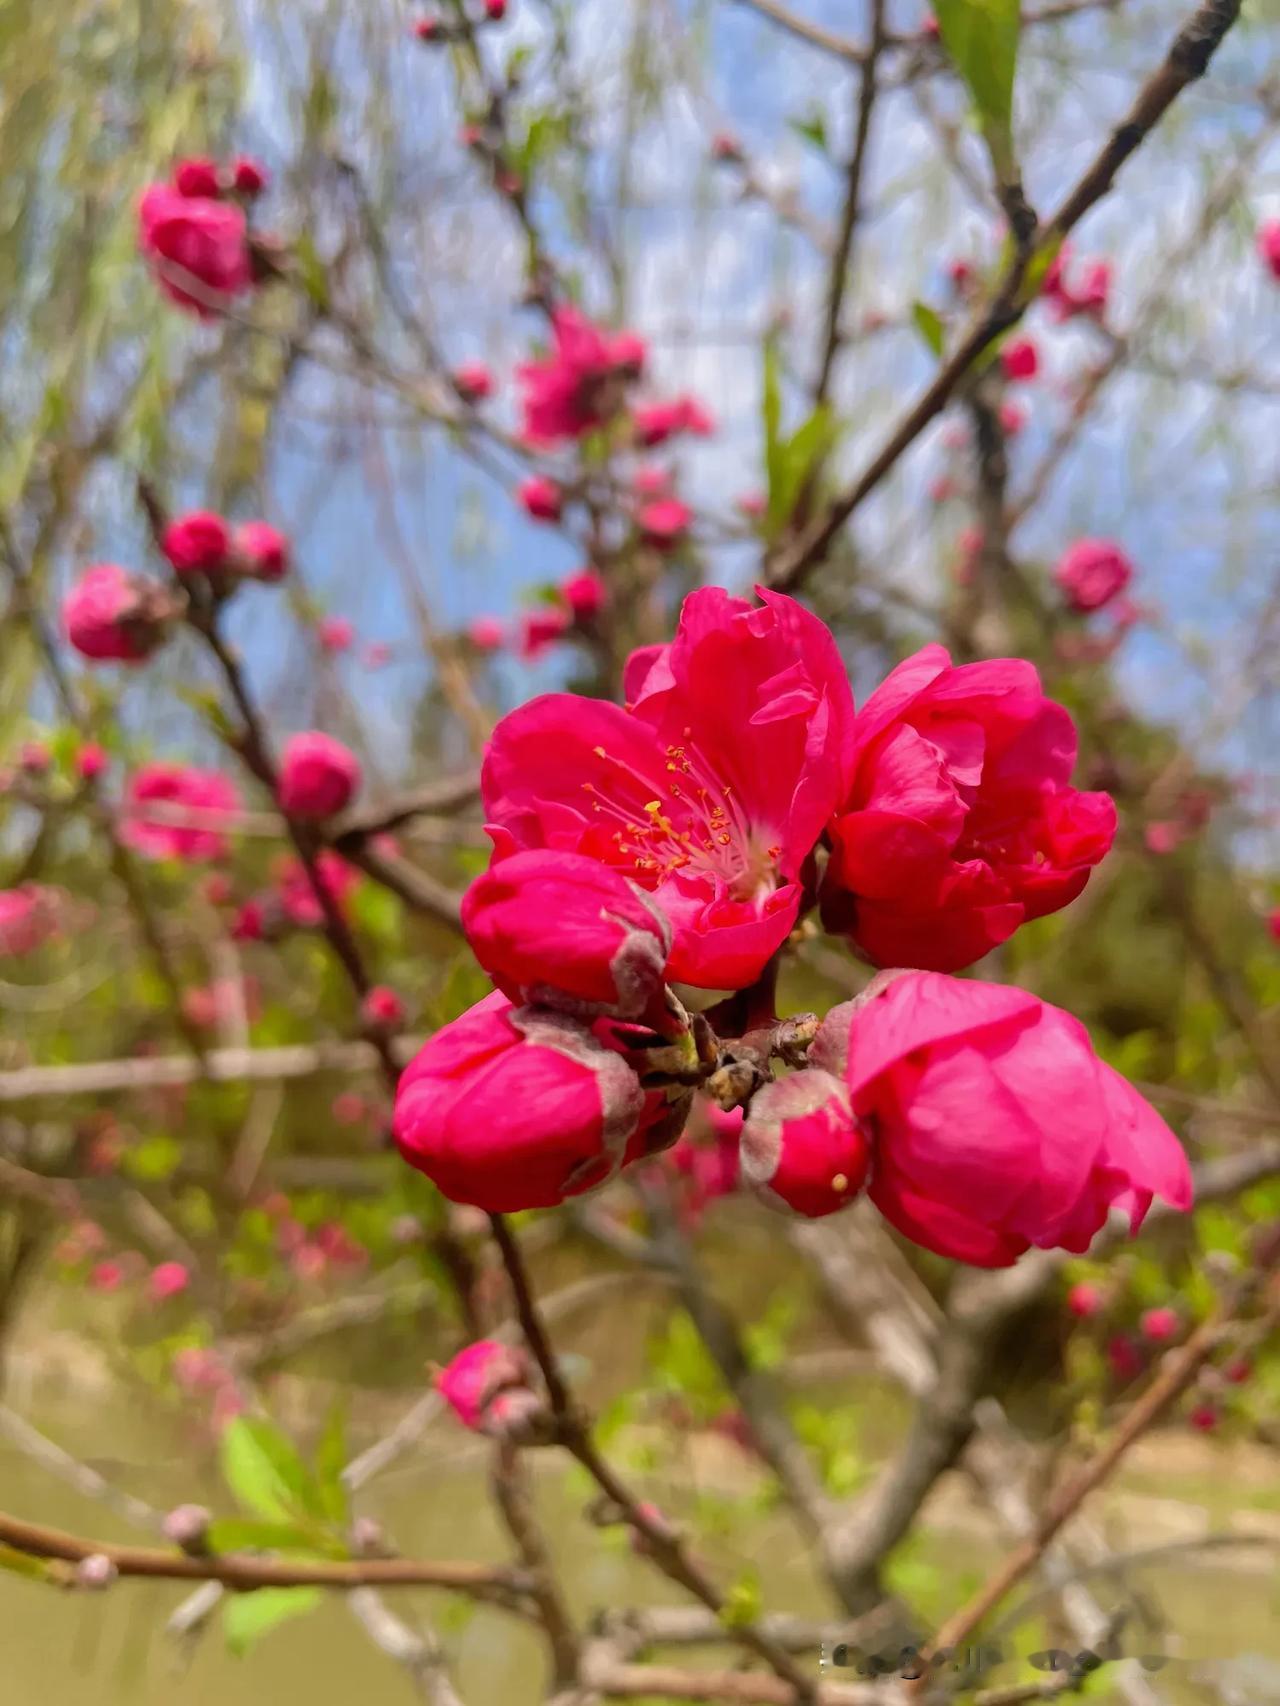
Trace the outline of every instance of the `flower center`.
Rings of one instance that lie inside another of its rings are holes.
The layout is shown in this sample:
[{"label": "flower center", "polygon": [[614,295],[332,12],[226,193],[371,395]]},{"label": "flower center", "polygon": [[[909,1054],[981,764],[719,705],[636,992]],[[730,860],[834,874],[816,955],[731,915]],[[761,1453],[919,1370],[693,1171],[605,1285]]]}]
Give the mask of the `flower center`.
[{"label": "flower center", "polygon": [[592,799],[592,813],[617,824],[610,834],[621,867],[630,870],[636,881],[651,889],[678,873],[709,882],[735,900],[761,903],[777,887],[777,862],[782,849],[752,825],[729,784],[721,781],[690,742],[691,731],[686,729],[682,740],[665,748],[666,799],[652,797],[652,781],[599,746],[593,752],[611,768],[608,791],[589,781],[581,785]]}]

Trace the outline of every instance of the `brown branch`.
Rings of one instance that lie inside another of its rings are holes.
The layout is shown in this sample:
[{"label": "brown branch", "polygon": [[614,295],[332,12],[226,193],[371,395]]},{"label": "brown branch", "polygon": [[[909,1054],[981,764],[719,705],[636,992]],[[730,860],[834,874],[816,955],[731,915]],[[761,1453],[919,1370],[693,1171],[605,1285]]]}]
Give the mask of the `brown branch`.
[{"label": "brown branch", "polygon": [[[939,1649],[963,1644],[1003,1599],[1038,1563],[1046,1548],[1091,1493],[1106,1481],[1127,1451],[1190,1386],[1201,1369],[1227,1338],[1242,1306],[1255,1295],[1263,1273],[1271,1272],[1280,1256],[1280,1240],[1275,1240],[1260,1273],[1246,1275],[1228,1302],[1218,1307],[1177,1352],[1171,1353],[1146,1391],[1136,1400],[1109,1440],[1049,1499],[1028,1539],[1011,1553],[970,1601],[941,1627],[924,1657]],[[1267,1311],[1273,1321],[1280,1316],[1280,1294]]]},{"label": "brown branch", "polygon": [[[287,1080],[334,1072],[347,1074],[378,1067],[378,1054],[370,1043],[357,1041],[272,1048],[212,1049],[201,1058],[177,1055],[117,1059],[52,1066],[31,1066],[0,1073],[0,1103],[89,1094],[136,1091],[206,1081],[220,1083]],[[407,1058],[412,1043],[401,1037],[394,1045],[397,1058]]]},{"label": "brown branch", "polygon": [[29,1556],[76,1564],[96,1555],[107,1558],[121,1577],[168,1580],[215,1581],[237,1592],[272,1587],[316,1586],[333,1589],[404,1586],[436,1587],[503,1603],[525,1595],[529,1585],[523,1573],[482,1564],[401,1559],[364,1559],[326,1562],[296,1559],[288,1560],[243,1554],[197,1557],[178,1551],[117,1545],[86,1538],[0,1512],[0,1542]]},{"label": "brown branch", "polygon": [[[940,413],[964,378],[1001,334],[1017,323],[1034,297],[1024,288],[1031,250],[1014,251],[991,298],[976,314],[953,351],[850,488],[834,500],[799,535],[783,540],[766,561],[763,577],[772,588],[793,591],[824,556],[837,534],[866,497],[874,491],[928,424]],[[1142,87],[1124,120],[1115,128],[1093,162],[1044,229],[1041,244],[1061,240],[1110,189],[1121,166],[1144,141],[1180,93],[1205,72],[1214,52],[1239,14],[1240,0],[1205,0],[1172,43],[1163,62]]]},{"label": "brown branch", "polygon": [[821,403],[827,396],[840,343],[841,312],[853,265],[853,245],[860,213],[862,189],[872,119],[878,88],[877,69],[884,42],[886,0],[871,0],[871,43],[862,64],[857,95],[854,144],[849,166],[840,226],[829,275],[823,353],[814,395],[814,403]]}]

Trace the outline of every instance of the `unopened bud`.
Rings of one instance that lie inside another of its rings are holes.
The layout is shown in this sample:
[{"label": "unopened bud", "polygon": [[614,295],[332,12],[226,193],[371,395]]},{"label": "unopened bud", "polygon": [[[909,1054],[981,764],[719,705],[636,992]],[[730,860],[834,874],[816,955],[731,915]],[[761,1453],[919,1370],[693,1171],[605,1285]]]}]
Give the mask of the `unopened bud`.
[{"label": "unopened bud", "polygon": [[353,1547],[358,1554],[364,1557],[383,1556],[388,1555],[384,1531],[380,1523],[375,1519],[365,1516],[360,1516],[352,1523],[351,1536]]},{"label": "unopened bud", "polygon": [[211,1520],[210,1512],[204,1507],[191,1503],[178,1506],[165,1515],[162,1526],[162,1530],[166,1538],[187,1552],[195,1553],[205,1550],[208,1527]]},{"label": "unopened bud", "polygon": [[118,1576],[118,1569],[114,1562],[104,1554],[99,1553],[88,1556],[78,1562],[75,1571],[75,1584],[85,1590],[98,1591],[107,1588]]},{"label": "unopened bud", "polygon": [[811,1219],[842,1209],[855,1199],[866,1179],[871,1162],[867,1137],[853,1113],[844,1083],[826,1071],[808,1069],[766,1085],[752,1101],[742,1133],[740,1155],[742,1177],[769,1206],[787,1208]]}]

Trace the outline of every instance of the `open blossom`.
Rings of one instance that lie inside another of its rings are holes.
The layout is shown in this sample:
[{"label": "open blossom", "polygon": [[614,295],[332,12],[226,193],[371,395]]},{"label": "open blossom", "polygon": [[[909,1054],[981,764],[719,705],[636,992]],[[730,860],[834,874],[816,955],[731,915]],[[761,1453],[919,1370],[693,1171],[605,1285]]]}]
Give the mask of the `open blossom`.
[{"label": "open blossom", "polygon": [[715,430],[714,419],[699,401],[687,393],[669,401],[637,406],[631,413],[637,438],[647,447],[656,447],[677,434],[686,433],[696,436],[710,436]]},{"label": "open blossom", "polygon": [[1005,345],[1001,352],[1001,364],[1006,378],[1012,381],[1026,381],[1034,378],[1039,369],[1039,356],[1036,344],[1029,338],[1015,339]]},{"label": "open blossom", "polygon": [[614,414],[622,402],[626,382],[638,376],[645,358],[644,343],[633,334],[609,335],[593,324],[576,308],[561,304],[552,314],[554,352],[545,358],[524,364],[516,372],[521,385],[525,436],[536,443],[552,443],[580,437]]},{"label": "open blossom", "polygon": [[661,548],[673,546],[687,531],[693,515],[686,504],[674,497],[658,499],[642,506],[637,515],[637,525],[647,541]]},{"label": "open blossom", "polygon": [[1082,539],[1073,543],[1063,554],[1054,569],[1054,577],[1070,607],[1081,614],[1100,609],[1125,592],[1133,577],[1133,563],[1116,541],[1105,539]]},{"label": "open blossom", "polygon": [[264,520],[253,520],[237,526],[233,538],[234,551],[246,572],[256,578],[266,582],[277,582],[285,576],[289,566],[290,550],[287,536]]},{"label": "open blossom", "polygon": [[517,496],[525,511],[534,519],[553,522],[559,520],[563,510],[564,494],[557,482],[545,476],[531,476],[519,485]]},{"label": "open blossom", "polygon": [[290,816],[315,819],[331,816],[345,809],[361,784],[361,769],[358,759],[345,745],[320,731],[308,731],[292,736],[285,744],[281,760],[278,793],[281,808]]},{"label": "open blossom", "polygon": [[1097,1058],[1080,1021],[1020,989],[920,971],[889,976],[862,1004],[848,1003],[829,1014],[822,1027],[847,1031],[846,1081],[853,1110],[872,1143],[871,1200],[900,1233],[939,1254],[982,1267],[1007,1266],[1030,1246],[1084,1252],[1113,1209],[1126,1213],[1132,1231],[1138,1231],[1155,1195],[1179,1211],[1190,1208],[1193,1187],[1185,1153],[1162,1119],[1118,1073]]},{"label": "open blossom", "polygon": [[596,1008],[624,1018],[640,1018],[661,987],[671,942],[671,927],[649,894],[615,870],[586,855],[565,851],[529,850],[499,860],[471,885],[462,903],[462,924],[477,960],[510,999],[567,1009]]},{"label": "open blossom", "polygon": [[162,642],[174,611],[173,602],[160,586],[115,564],[103,563],[88,568],[66,596],[62,608],[63,629],[72,647],[91,660],[137,664],[146,659]]},{"label": "open blossom", "polygon": [[[290,856],[281,862],[277,875],[276,897],[286,918],[298,928],[319,928],[324,921],[324,913],[310,874],[299,858]],[[315,858],[314,869],[319,885],[340,913],[344,913],[348,897],[360,881],[360,872],[334,852],[324,848]]]},{"label": "open blossom", "polygon": [[532,662],[567,634],[573,623],[573,613],[565,606],[557,604],[541,606],[522,615],[520,621],[519,647],[521,658]]},{"label": "open blossom", "polygon": [[[167,858],[188,862],[219,860],[228,853],[227,833],[240,806],[239,794],[233,782],[224,774],[177,763],[155,762],[141,767],[129,780],[125,793],[125,812],[121,832],[126,843],[153,860]],[[173,809],[150,816],[145,809],[150,805]],[[166,821],[188,813],[187,822]]]},{"label": "open blossom", "polygon": [[160,543],[163,552],[178,574],[211,572],[223,568],[231,548],[231,531],[226,521],[217,513],[206,510],[196,510],[182,515],[169,522],[163,532]]},{"label": "open blossom", "polygon": [[609,864],[651,892],[675,928],[670,976],[704,988],[739,988],[752,981],[795,924],[802,896],[802,869],[847,785],[853,706],[845,670],[831,634],[820,621],[784,595],[763,591],[758,605],[714,587],[697,590],[685,600],[674,642],[633,653],[625,672],[629,708],[561,693],[536,698],[500,721],[491,740],[482,773],[482,793],[498,859],[525,847],[576,851]]},{"label": "open blossom", "polygon": [[599,614],[607,600],[607,590],[603,579],[596,569],[586,568],[567,578],[558,589],[576,620],[588,620]]},{"label": "open blossom", "polygon": [[1101,258],[1090,261],[1073,274],[1069,271],[1072,261],[1070,245],[1063,243],[1046,274],[1040,291],[1059,321],[1065,321],[1079,315],[1089,315],[1100,321],[1104,318],[1109,304],[1113,270],[1110,262]]},{"label": "open blossom", "polygon": [[954,667],[944,647],[929,645],[897,667],[864,705],[855,722],[855,780],[830,824],[831,853],[822,888],[823,915],[829,929],[846,935],[873,964],[951,971],[970,965],[1027,921],[1058,910],[1082,892],[1091,870],[1111,848],[1116,826],[1115,806],[1107,794],[1082,792],[1069,785],[1078,747],[1075,726],[1065,708],[1045,698],[1034,666],[1022,660],[998,659]]},{"label": "open blossom", "polygon": [[474,619],[466,630],[469,641],[477,650],[488,651],[500,649],[504,645],[507,631],[500,619],[492,616],[482,616]]},{"label": "open blossom", "polygon": [[402,1073],[397,1092],[393,1130],[401,1154],[452,1200],[497,1213],[552,1206],[604,1182],[621,1166],[629,1142],[636,1133],[646,1101],[638,1079],[626,1061],[581,1025],[561,1015],[516,1007],[497,991],[435,1034]]},{"label": "open blossom", "polygon": [[185,1265],[176,1261],[167,1261],[157,1265],[150,1274],[147,1286],[148,1297],[155,1302],[162,1302],[181,1294],[189,1287],[190,1275]]},{"label": "open blossom", "polygon": [[1266,221],[1260,228],[1257,237],[1258,252],[1274,278],[1280,281],[1280,219]]},{"label": "open blossom", "polygon": [[332,655],[349,650],[354,640],[354,628],[350,620],[342,617],[330,616],[321,619],[317,626],[317,638],[322,649]]},{"label": "open blossom", "polygon": [[52,892],[34,883],[27,883],[15,888],[0,891],[0,955],[19,957],[32,953],[57,932],[56,906]]},{"label": "open blossom", "polygon": [[219,311],[215,299],[236,297],[252,284],[252,266],[244,212],[236,205],[206,197],[185,196],[166,184],[153,184],[144,192],[139,205],[139,238],[141,251],[150,262],[160,288],[173,301],[207,319]]},{"label": "open blossom", "polygon": [[855,1120],[847,1090],[840,1078],[815,1066],[766,1084],[754,1097],[741,1135],[741,1176],[765,1202],[815,1219],[853,1203],[866,1181],[870,1163],[870,1147],[865,1129]]}]

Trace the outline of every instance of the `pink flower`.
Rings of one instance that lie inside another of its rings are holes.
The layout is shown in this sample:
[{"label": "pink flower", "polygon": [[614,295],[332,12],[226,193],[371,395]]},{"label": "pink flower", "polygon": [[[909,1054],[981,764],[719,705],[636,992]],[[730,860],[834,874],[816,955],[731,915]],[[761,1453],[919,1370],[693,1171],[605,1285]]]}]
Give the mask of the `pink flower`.
[{"label": "pink flower", "polygon": [[273,583],[282,580],[288,571],[290,556],[289,540],[285,534],[263,520],[254,520],[242,524],[234,531],[233,544],[235,553],[245,567],[245,571],[256,579]]},{"label": "pink flower", "polygon": [[179,574],[212,572],[223,567],[231,549],[231,534],[228,524],[219,514],[206,510],[195,510],[176,518],[165,527],[160,543],[163,553]]},{"label": "pink flower", "polygon": [[1070,607],[1081,614],[1098,610],[1125,592],[1133,577],[1133,564],[1121,547],[1113,540],[1085,538],[1075,542],[1063,553],[1054,570],[1054,577]]},{"label": "pink flower", "polygon": [[664,498],[643,505],[637,515],[637,525],[648,542],[661,548],[671,547],[680,540],[687,531],[692,518],[691,510],[678,498]]},{"label": "pink flower", "polygon": [[853,786],[830,826],[832,850],[823,885],[823,917],[830,929],[848,936],[873,964],[953,971],[971,964],[1027,921],[1061,909],[1077,896],[1114,839],[1117,815],[1108,794],[1081,792],[1068,785],[1078,746],[1075,728],[1065,709],[1044,697],[1035,668],[1023,660],[996,659],[953,668],[945,648],[931,644],[897,667],[863,707],[854,724],[855,768]]},{"label": "pink flower", "polygon": [[0,890],[0,955],[18,957],[29,955],[57,933],[57,915],[53,892],[34,883],[27,883],[13,889]]},{"label": "pink flower", "polygon": [[427,17],[416,20],[413,26],[413,34],[419,41],[430,41],[438,35],[441,27],[438,19],[431,17]]},{"label": "pink flower", "polygon": [[1039,359],[1037,345],[1030,338],[1014,339],[1001,349],[1001,364],[1006,378],[1011,381],[1026,381],[1035,377],[1039,368]]},{"label": "pink flower", "polygon": [[845,670],[829,630],[790,598],[765,591],[759,606],[714,587],[697,590],[685,600],[675,641],[634,653],[625,671],[629,708],[566,694],[541,696],[502,719],[493,734],[482,772],[482,792],[498,858],[520,849],[544,847],[579,852],[612,866],[652,893],[676,931],[669,975],[704,988],[739,988],[752,981],[795,924],[802,895],[802,869],[848,781],[853,707]]},{"label": "pink flower", "polygon": [[643,464],[635,469],[631,481],[631,488],[636,495],[642,497],[656,497],[668,495],[672,481],[672,476],[669,470],[650,464]]},{"label": "pink flower", "polygon": [[252,282],[252,267],[244,213],[240,207],[208,198],[183,196],[165,184],[154,184],[145,191],[139,206],[140,249],[148,259],[160,288],[171,300],[205,318],[215,317],[219,309],[218,298],[233,298],[248,289]]},{"label": "pink flower", "polygon": [[689,1229],[695,1227],[710,1203],[736,1191],[739,1180],[739,1153],[744,1117],[742,1108],[726,1111],[707,1101],[702,1101],[699,1112],[700,1122],[709,1130],[701,1137],[687,1131],[666,1154],[662,1163],[676,1179],[681,1222]]},{"label": "pink flower", "polygon": [[1108,306],[1112,281],[1112,268],[1109,261],[1101,259],[1089,264],[1082,276],[1081,282],[1067,296],[1074,311],[1092,315],[1100,321],[1104,318]]},{"label": "pink flower", "polygon": [[505,17],[507,8],[507,0],[484,0],[485,15],[491,21],[500,21]]},{"label": "pink flower", "polygon": [[1066,1301],[1068,1311],[1078,1319],[1089,1319],[1101,1310],[1103,1302],[1102,1295],[1097,1287],[1086,1282],[1080,1282],[1069,1288]]},{"label": "pink flower", "polygon": [[568,633],[573,621],[572,613],[568,608],[557,604],[541,606],[521,615],[519,648],[521,657],[527,661],[533,661]]},{"label": "pink flower", "polygon": [[1108,1341],[1106,1348],[1106,1357],[1112,1373],[1119,1382],[1130,1382],[1141,1373],[1144,1365],[1141,1352],[1132,1339],[1124,1335],[1117,1335]]},{"label": "pink flower", "polygon": [[403,1158],[428,1176],[447,1198],[496,1213],[552,1206],[604,1182],[620,1167],[629,1140],[637,1130],[645,1099],[638,1078],[625,1061],[582,1026],[561,1015],[514,1007],[497,991],[436,1033],[402,1073],[397,1092],[393,1128]]},{"label": "pink flower", "polygon": [[232,177],[234,188],[240,195],[250,198],[256,197],[265,190],[269,182],[269,174],[263,163],[254,157],[242,154],[234,160],[232,167]]},{"label": "pink flower", "polygon": [[1268,930],[1273,940],[1280,944],[1280,905],[1271,911],[1268,917],[1267,924]]},{"label": "pink flower", "polygon": [[488,398],[494,392],[494,381],[492,373],[485,363],[477,360],[464,363],[454,370],[452,377],[455,388],[465,401],[475,402]]},{"label": "pink flower", "polygon": [[49,749],[42,741],[30,740],[23,743],[19,753],[19,766],[29,776],[42,776],[48,771],[51,761]]},{"label": "pink flower", "polygon": [[491,616],[482,616],[473,620],[466,630],[468,639],[473,646],[482,651],[490,651],[500,649],[505,643],[505,629],[503,624],[498,618]]},{"label": "pink flower", "polygon": [[660,991],[671,942],[670,924],[646,893],[615,870],[585,855],[567,851],[530,850],[499,859],[468,889],[462,904],[462,924],[477,960],[510,999],[578,1011],[588,1008],[638,1020]]},{"label": "pink flower", "polygon": [[1221,1419],[1220,1413],[1215,1406],[1209,1403],[1203,1403],[1193,1406],[1188,1415],[1188,1421],[1195,1430],[1206,1433],[1215,1431]]},{"label": "pink flower", "polygon": [[810,1219],[825,1216],[849,1205],[862,1190],[870,1165],[870,1147],[865,1129],[855,1120],[845,1085],[834,1075],[815,1066],[766,1084],[753,1098],[742,1133],[740,1153],[742,1177],[769,1206],[789,1209]]},{"label": "pink flower", "polygon": [[753,520],[760,519],[767,511],[768,505],[766,496],[760,492],[747,492],[739,495],[735,501],[735,506],[744,517]]},{"label": "pink flower", "polygon": [[1238,1385],[1246,1383],[1251,1377],[1253,1370],[1252,1365],[1246,1357],[1235,1357],[1226,1364],[1223,1369],[1223,1376],[1229,1384]]},{"label": "pink flower", "polygon": [[217,199],[221,193],[222,186],[218,167],[212,159],[205,157],[193,157],[177,162],[172,177],[173,187],[180,196],[187,197]]},{"label": "pink flower", "polygon": [[744,158],[742,143],[732,132],[721,130],[714,134],[711,144],[711,152],[714,159],[723,163],[738,163]]},{"label": "pink flower", "polygon": [[552,522],[559,521],[563,510],[564,494],[558,483],[546,476],[531,476],[519,486],[517,495],[526,512],[534,519]]},{"label": "pink flower", "polygon": [[954,288],[959,292],[965,291],[973,282],[975,275],[974,265],[969,259],[962,257],[955,257],[947,263],[947,274]]},{"label": "pink flower", "polygon": [[1143,1335],[1149,1342],[1158,1343],[1170,1340],[1179,1332],[1180,1320],[1177,1311],[1167,1306],[1162,1306],[1149,1309],[1142,1314],[1139,1325]]},{"label": "pink flower", "polygon": [[76,757],[76,772],[82,780],[91,781],[102,775],[108,769],[110,761],[108,753],[100,744],[90,741],[81,746]]},{"label": "pink flower", "polygon": [[88,1285],[91,1290],[106,1294],[117,1292],[125,1279],[124,1268],[120,1262],[109,1260],[97,1263],[92,1269],[88,1278]]},{"label": "pink flower", "polygon": [[229,1373],[216,1352],[209,1348],[189,1345],[181,1348],[174,1354],[171,1366],[176,1383],[188,1392],[213,1392],[231,1379]]},{"label": "pink flower", "polygon": [[679,433],[688,433],[698,436],[710,436],[714,431],[714,420],[702,405],[692,396],[685,394],[665,402],[637,406],[632,414],[636,437],[647,447],[656,447]]},{"label": "pink flower", "polygon": [[[184,862],[217,861],[228,853],[227,833],[240,806],[239,793],[230,779],[223,774],[177,763],[155,762],[140,768],[126,785],[122,840],[151,859],[171,858]],[[150,818],[144,808],[154,803],[189,814],[189,822],[160,821],[173,814],[161,812]]]},{"label": "pink flower", "polygon": [[1257,237],[1258,252],[1275,279],[1280,280],[1280,219],[1274,219],[1264,223],[1259,229]]},{"label": "pink flower", "polygon": [[139,663],[149,656],[164,640],[174,608],[163,589],[141,577],[135,576],[116,564],[104,563],[89,567],[65,598],[62,608],[63,629],[72,647],[92,661]]},{"label": "pink flower", "polygon": [[1071,1016],[1020,989],[910,971],[885,980],[859,1008],[850,1003],[828,1015],[818,1036],[829,1028],[847,1033],[847,1083],[853,1109],[873,1144],[869,1197],[900,1233],[938,1254],[983,1267],[1008,1266],[1031,1245],[1084,1252],[1113,1208],[1125,1212],[1135,1233],[1157,1193],[1176,1209],[1189,1209],[1193,1192],[1186,1156],[1166,1124],[1121,1076],[1095,1056],[1084,1027]]},{"label": "pink flower", "polygon": [[1182,843],[1186,837],[1185,827],[1177,821],[1156,821],[1147,825],[1144,830],[1144,844],[1148,852],[1156,856],[1166,856],[1174,852]]},{"label": "pink flower", "polygon": [[348,619],[335,616],[322,618],[317,627],[317,638],[322,649],[331,654],[346,652],[351,646],[354,639],[354,626]]},{"label": "pink flower", "polygon": [[[291,857],[282,862],[278,875],[278,898],[285,917],[298,928],[319,928],[325,919],[309,873],[299,859]],[[315,857],[314,868],[320,885],[340,913],[344,913],[348,896],[360,882],[360,873],[337,854],[325,848]]]},{"label": "pink flower", "polygon": [[361,767],[357,758],[345,745],[320,731],[307,731],[290,737],[284,746],[279,773],[278,796],[282,810],[292,818],[322,819],[343,811],[361,784]]},{"label": "pink flower", "polygon": [[361,1002],[361,1016],[366,1026],[380,1030],[395,1030],[401,1028],[405,1019],[405,1009],[403,1001],[395,991],[385,985],[375,985],[367,991]]},{"label": "pink flower", "polygon": [[1005,399],[999,406],[999,424],[1006,437],[1013,437],[1019,435],[1026,423],[1027,413],[1024,407],[1013,399]]},{"label": "pink flower", "polygon": [[148,1279],[147,1293],[151,1301],[159,1303],[179,1295],[188,1288],[190,1281],[189,1271],[182,1262],[168,1261],[158,1264],[152,1271]]},{"label": "pink flower", "polygon": [[474,1431],[484,1431],[488,1411],[495,1397],[506,1389],[528,1386],[529,1370],[527,1359],[521,1350],[492,1340],[482,1340],[466,1346],[435,1378],[436,1388],[465,1427]]},{"label": "pink flower", "polygon": [[596,569],[586,568],[567,578],[558,589],[577,621],[586,621],[592,619],[602,610],[607,600],[607,590],[603,579]]},{"label": "pink flower", "polygon": [[616,413],[622,401],[626,381],[637,376],[644,363],[644,344],[631,333],[611,337],[592,324],[575,307],[562,305],[552,315],[554,354],[516,369],[523,392],[524,433],[533,442],[551,443],[580,437]]}]

